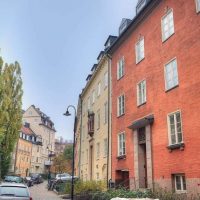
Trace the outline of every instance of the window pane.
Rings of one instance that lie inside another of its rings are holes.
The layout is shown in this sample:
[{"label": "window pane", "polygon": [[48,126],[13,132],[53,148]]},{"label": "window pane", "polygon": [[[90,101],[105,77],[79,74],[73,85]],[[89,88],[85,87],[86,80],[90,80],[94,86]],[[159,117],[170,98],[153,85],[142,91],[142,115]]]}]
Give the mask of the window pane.
[{"label": "window pane", "polygon": [[175,176],[176,182],[176,188],[177,190],[181,190],[181,177],[179,176]]},{"label": "window pane", "polygon": [[186,183],[185,176],[182,176],[183,188],[183,190],[186,190]]}]

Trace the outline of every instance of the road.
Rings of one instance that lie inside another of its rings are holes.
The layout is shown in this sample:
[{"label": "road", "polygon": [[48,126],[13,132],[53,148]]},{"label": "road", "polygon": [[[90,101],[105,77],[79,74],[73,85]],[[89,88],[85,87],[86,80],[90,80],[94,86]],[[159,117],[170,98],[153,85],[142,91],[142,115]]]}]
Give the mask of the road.
[{"label": "road", "polygon": [[47,182],[45,181],[44,183],[38,184],[35,185],[29,188],[30,190],[31,196],[33,199],[34,200],[61,200],[61,199],[56,193],[52,191],[48,191],[46,185],[47,187]]}]

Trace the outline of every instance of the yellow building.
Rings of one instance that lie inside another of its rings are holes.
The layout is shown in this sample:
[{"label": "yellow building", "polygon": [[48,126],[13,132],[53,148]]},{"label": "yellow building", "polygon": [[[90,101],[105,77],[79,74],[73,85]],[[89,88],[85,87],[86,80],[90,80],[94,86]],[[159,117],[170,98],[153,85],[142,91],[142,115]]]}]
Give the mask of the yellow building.
[{"label": "yellow building", "polygon": [[15,162],[15,166],[14,168],[15,174],[19,175],[23,177],[28,176],[30,172],[31,161],[32,147],[32,137],[34,134],[32,130],[27,126],[26,125],[21,127],[20,136],[17,143],[16,147],[15,158],[16,158]]},{"label": "yellow building", "polygon": [[[49,117],[38,108],[37,108],[33,105],[32,105],[24,112],[23,117],[23,122],[25,123],[29,123],[31,128],[37,136],[33,142],[32,154],[31,163],[31,167],[30,169],[31,173],[47,173],[50,166],[51,166],[52,162],[49,161],[49,154],[53,153],[54,152],[55,140],[55,133],[56,131],[54,127],[54,123],[50,120],[50,117]],[[37,145],[41,143],[43,145]]]},{"label": "yellow building", "polygon": [[[110,60],[108,56],[105,51],[101,51],[97,59],[99,62],[92,67],[91,72],[86,79],[87,83],[80,96],[79,97],[79,103],[77,111],[77,117],[78,119],[76,131],[76,137],[75,160],[75,173],[83,180],[106,180],[108,181],[111,177],[111,161],[109,148],[111,131],[110,133],[110,109],[111,111],[110,102]],[[114,41],[117,38],[113,36],[109,36],[108,40],[107,40],[105,45],[105,49],[109,47]]]}]

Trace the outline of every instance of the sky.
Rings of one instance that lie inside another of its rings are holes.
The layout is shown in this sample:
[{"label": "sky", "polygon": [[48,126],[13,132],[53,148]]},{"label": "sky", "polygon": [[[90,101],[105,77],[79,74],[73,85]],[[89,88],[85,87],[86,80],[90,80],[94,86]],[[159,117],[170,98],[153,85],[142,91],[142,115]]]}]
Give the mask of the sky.
[{"label": "sky", "polygon": [[131,19],[135,16],[135,7],[138,0],[0,0],[0,56],[3,56],[4,62],[11,63],[17,60],[20,64],[22,69],[23,88],[24,92],[23,99],[23,109],[25,110],[33,104],[49,116],[54,123],[57,131],[56,135],[61,136],[68,140],[72,140],[73,136],[73,126],[74,114],[70,117],[62,116],[66,110],[68,105],[72,105],[77,106],[78,101],[78,97],[86,83],[85,79],[90,72],[92,66],[96,63],[96,59],[100,51],[104,49],[104,44],[109,35],[118,35],[118,29],[123,17]]}]

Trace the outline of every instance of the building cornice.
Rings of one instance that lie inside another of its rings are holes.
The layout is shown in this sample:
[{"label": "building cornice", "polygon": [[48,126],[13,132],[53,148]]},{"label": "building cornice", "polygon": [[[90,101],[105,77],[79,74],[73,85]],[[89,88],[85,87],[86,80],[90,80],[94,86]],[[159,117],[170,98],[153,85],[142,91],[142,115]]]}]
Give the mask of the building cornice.
[{"label": "building cornice", "polygon": [[83,97],[88,90],[88,89],[97,75],[101,69],[102,65],[103,67],[104,61],[105,63],[107,59],[108,59],[106,54],[105,53],[97,65],[97,67],[94,73],[93,73],[91,78],[87,83],[81,94],[80,95],[82,99]]}]

